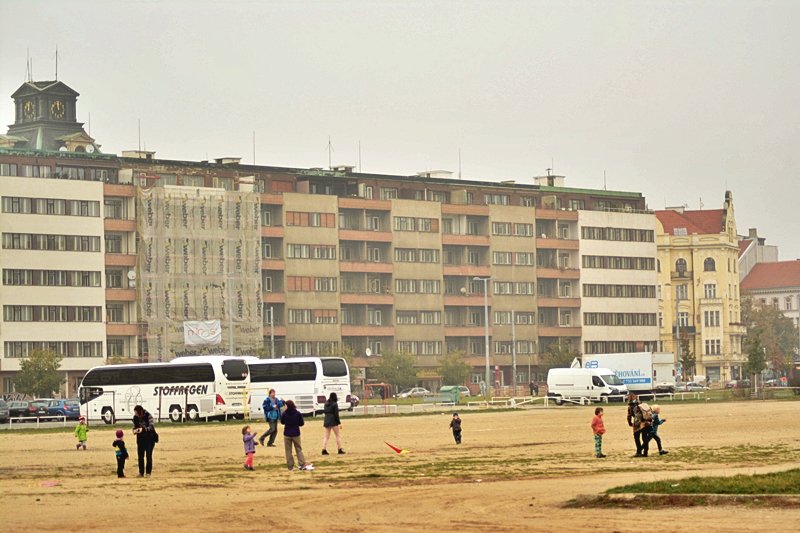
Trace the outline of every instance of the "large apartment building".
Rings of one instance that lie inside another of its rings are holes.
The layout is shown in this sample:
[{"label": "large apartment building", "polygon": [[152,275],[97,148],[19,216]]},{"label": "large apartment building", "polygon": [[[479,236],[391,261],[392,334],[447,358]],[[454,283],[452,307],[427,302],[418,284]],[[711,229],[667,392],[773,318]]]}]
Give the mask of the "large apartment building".
[{"label": "large apartment building", "polygon": [[501,386],[542,378],[538,356],[554,344],[580,352],[651,350],[659,344],[655,217],[639,193],[566,188],[563,176],[546,175],[526,183],[458,180],[441,171],[407,176],[358,173],[350,166],[324,170],[244,165],[236,157],[197,162],[156,159],[154,152],[125,152],[120,156],[103,154],[74,118],[77,94],[60,82],[28,82],[15,93],[16,122],[0,140],[0,173],[3,283],[0,290],[4,311],[0,328],[2,392],[11,392],[19,360],[36,347],[51,348],[64,357],[63,369],[70,371],[66,393],[71,394],[82,372],[109,357],[146,361],[167,360],[190,351],[183,343],[182,324],[188,320],[220,319],[224,350],[231,339],[237,353],[288,356],[353,351],[356,379],[364,379],[373,358],[392,350],[415,354],[422,381],[435,384],[439,355],[460,350],[474,368],[472,383],[482,380],[488,334],[490,363]]},{"label": "large apartment building", "polygon": [[740,291],[738,267],[739,247],[734,212],[732,192],[727,191],[722,209],[697,211],[675,208],[656,212],[658,223],[658,267],[660,287],[659,319],[662,343],[668,351],[676,351],[679,335],[686,335],[696,360],[694,375],[703,375],[715,383],[741,378],[745,357],[742,353],[742,339],[747,330],[741,321]]}]

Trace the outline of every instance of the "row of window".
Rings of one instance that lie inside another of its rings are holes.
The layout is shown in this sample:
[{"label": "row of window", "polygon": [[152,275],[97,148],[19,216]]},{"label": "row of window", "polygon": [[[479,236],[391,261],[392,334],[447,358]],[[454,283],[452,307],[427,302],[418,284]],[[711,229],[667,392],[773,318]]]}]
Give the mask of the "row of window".
[{"label": "row of window", "polygon": [[290,356],[315,356],[334,355],[338,353],[339,349],[339,343],[336,341],[291,341],[287,343],[287,351]]},{"label": "row of window", "polygon": [[396,348],[398,352],[414,355],[442,355],[442,341],[396,341]]},{"label": "row of window", "polygon": [[531,252],[507,252],[497,251],[493,253],[493,264],[498,265],[534,266],[534,254]]},{"label": "row of window", "polygon": [[43,306],[21,305],[3,305],[3,311],[4,321],[9,322],[100,322],[102,319],[102,308],[99,306]]},{"label": "row of window", "polygon": [[495,295],[533,295],[535,292],[535,282],[521,282],[499,281],[493,281],[493,291]]},{"label": "row of window", "polygon": [[654,230],[637,229],[629,228],[597,227],[585,226],[581,228],[582,238],[588,240],[602,240],[632,242],[654,242],[655,236]]},{"label": "row of window", "polygon": [[499,236],[506,236],[529,237],[533,237],[533,224],[525,223],[497,222],[492,222],[492,235]]},{"label": "row of window", "polygon": [[100,236],[55,235],[49,234],[3,233],[3,249],[32,250],[67,251],[101,252],[100,240]]},{"label": "row of window", "polygon": [[441,280],[406,279],[395,279],[395,292],[400,293],[439,294],[441,291]]},{"label": "row of window", "polygon": [[656,298],[656,287],[652,285],[634,285],[608,284],[583,284],[583,297],[602,297],[625,298]]},{"label": "row of window", "polygon": [[588,312],[584,314],[584,325],[589,326],[657,326],[657,315],[654,313],[608,313]]},{"label": "row of window", "polygon": [[56,166],[53,172],[53,167],[45,165],[37,165],[15,164],[0,163],[0,176],[26,177],[49,178],[56,178],[103,182],[108,183],[116,183],[118,176],[117,169],[72,167],[66,166]]},{"label": "row of window", "polygon": [[716,310],[717,311],[704,311],[704,325],[707,327],[720,327],[720,311]]},{"label": "row of window", "polygon": [[289,226],[314,227],[336,228],[336,218],[334,213],[302,212],[288,211],[286,214],[286,225]]},{"label": "row of window", "polygon": [[42,270],[3,269],[3,284],[10,286],[53,286],[76,287],[101,287],[101,272],[97,271],[76,271]]},{"label": "row of window", "polygon": [[337,292],[337,278],[333,277],[319,277],[297,276],[287,276],[287,291],[294,292]]},{"label": "row of window", "polygon": [[70,216],[96,217],[100,217],[100,201],[72,200],[44,198],[10,197],[5,196],[2,199],[2,212],[7,213],[30,214],[63,215]]},{"label": "row of window", "polygon": [[512,324],[512,321],[519,325],[535,325],[535,313],[533,312],[496,311],[494,314],[494,323],[497,325],[508,325]]},{"label": "row of window", "polygon": [[394,252],[395,262],[410,262],[414,263],[418,262],[423,263],[439,263],[440,259],[440,251],[437,249],[426,249],[404,248],[395,248]]},{"label": "row of window", "polygon": [[319,245],[297,244],[286,244],[287,259],[321,259],[336,260],[336,245]]},{"label": "row of window", "polygon": [[584,268],[612,269],[635,270],[655,270],[655,258],[641,257],[602,256],[584,255],[582,258],[582,264]]},{"label": "row of window", "polygon": [[423,325],[440,325],[442,322],[441,317],[442,313],[439,311],[396,311],[396,325],[414,325],[418,324]]},{"label": "row of window", "polygon": [[[516,341],[516,353],[523,355],[536,353],[536,341],[527,341],[523,340],[521,341]],[[514,349],[514,345],[513,341],[496,341],[494,344],[494,354],[512,354]]]},{"label": "row of window", "polygon": [[657,352],[659,349],[657,341],[648,341],[644,342],[638,341],[586,341],[584,344],[584,354],[591,354],[618,353],[630,353],[640,351]]},{"label": "row of window", "polygon": [[394,216],[394,231],[411,231],[422,232],[439,233],[439,220],[434,218],[416,217]]},{"label": "row of window", "polygon": [[103,357],[102,341],[6,341],[4,344],[4,351],[5,357],[14,358],[19,358],[26,357],[35,350],[50,350],[60,357]]},{"label": "row of window", "polygon": [[338,311],[335,309],[288,309],[288,324],[336,324],[338,321]]}]

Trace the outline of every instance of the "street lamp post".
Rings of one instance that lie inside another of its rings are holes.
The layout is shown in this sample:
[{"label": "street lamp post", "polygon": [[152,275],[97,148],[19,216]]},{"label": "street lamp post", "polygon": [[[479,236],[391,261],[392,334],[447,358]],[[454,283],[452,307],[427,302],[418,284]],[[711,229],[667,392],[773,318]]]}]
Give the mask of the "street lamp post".
[{"label": "street lamp post", "polygon": [[488,294],[488,283],[491,278],[490,277],[482,278],[477,276],[472,279],[475,281],[482,281],[484,285],[484,318],[485,340],[485,372],[486,394],[488,397],[488,393],[490,381],[490,369],[489,352],[490,348],[489,333],[489,317]]},{"label": "street lamp post", "polygon": [[271,350],[270,357],[275,359],[275,345],[274,338],[275,340],[274,329],[274,307],[270,305],[269,309],[270,315],[270,342]]},{"label": "street lamp post", "polygon": [[512,310],[511,315],[512,321],[511,325],[512,343],[512,386],[513,396],[516,396],[517,355],[516,348],[515,320],[515,312],[516,311]]}]

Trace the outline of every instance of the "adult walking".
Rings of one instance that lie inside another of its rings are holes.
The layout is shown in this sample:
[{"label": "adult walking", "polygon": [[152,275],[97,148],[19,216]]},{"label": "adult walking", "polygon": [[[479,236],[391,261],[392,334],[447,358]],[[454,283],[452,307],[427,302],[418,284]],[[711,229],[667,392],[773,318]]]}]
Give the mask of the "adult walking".
[{"label": "adult walking", "polygon": [[259,443],[264,447],[264,440],[269,437],[267,446],[274,447],[274,443],[278,432],[277,426],[281,414],[281,410],[284,406],[285,402],[276,396],[276,389],[270,389],[269,393],[262,404],[265,418],[269,426],[267,431],[259,437]]},{"label": "adult walking", "polygon": [[324,434],[322,442],[322,455],[330,455],[326,449],[331,431],[334,433],[338,450],[338,454],[346,454],[342,447],[341,438],[341,423],[339,415],[338,398],[337,393],[331,392],[324,406]]},{"label": "adult walking", "polygon": [[634,457],[643,457],[643,446],[642,439],[643,423],[642,414],[639,405],[638,397],[634,393],[630,393],[628,399],[627,420],[628,424],[633,430],[633,435],[636,448],[636,453]]},{"label": "adult walking", "polygon": [[152,471],[152,456],[155,445],[158,441],[158,437],[154,425],[154,420],[151,414],[140,405],[134,406],[133,427],[133,432],[136,436],[138,461],[139,477],[150,476]]},{"label": "adult walking", "polygon": [[287,400],[285,410],[281,416],[280,421],[284,428],[284,443],[287,466],[290,471],[294,470],[293,446],[297,456],[298,464],[300,470],[305,470],[306,464],[302,449],[300,433],[300,427],[304,425],[303,415],[296,408],[294,401]]}]

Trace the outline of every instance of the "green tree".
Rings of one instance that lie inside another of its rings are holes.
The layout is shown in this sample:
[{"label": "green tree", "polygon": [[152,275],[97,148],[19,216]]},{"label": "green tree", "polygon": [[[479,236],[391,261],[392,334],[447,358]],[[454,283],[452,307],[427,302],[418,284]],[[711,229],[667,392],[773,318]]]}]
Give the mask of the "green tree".
[{"label": "green tree", "polygon": [[395,386],[400,389],[412,387],[416,385],[417,379],[414,356],[403,352],[386,352],[380,357],[377,365],[373,367],[374,375],[381,381]]},{"label": "green tree", "polygon": [[568,344],[562,345],[558,343],[554,343],[549,345],[545,353],[540,357],[546,369],[559,368],[569,368],[575,358],[580,354]]},{"label": "green tree", "polygon": [[50,350],[35,349],[27,357],[21,360],[20,369],[15,379],[16,391],[36,397],[44,397],[51,396],[60,389],[61,384],[66,380],[59,371],[61,359],[57,354]]},{"label": "green tree", "polygon": [[798,341],[797,331],[791,319],[787,317],[776,307],[772,305],[760,305],[754,302],[752,298],[747,297],[742,300],[742,320],[747,329],[747,334],[744,340],[745,345],[752,338],[756,337],[766,352],[766,360],[774,372],[784,373],[792,363],[793,352],[797,349]]},{"label": "green tree", "polygon": [[459,351],[455,351],[443,356],[440,360],[440,366],[439,370],[442,380],[442,385],[461,385],[465,384],[471,371],[471,366],[464,361],[464,354]]},{"label": "green tree", "polygon": [[693,352],[691,338],[685,330],[680,332],[679,346],[680,344],[680,359],[683,375],[683,379],[686,381],[691,381],[695,375],[696,367],[696,356]]},{"label": "green tree", "polygon": [[746,344],[747,354],[747,362],[745,365],[745,372],[756,379],[766,367],[766,362],[765,349],[760,338],[756,335],[748,335]]}]

